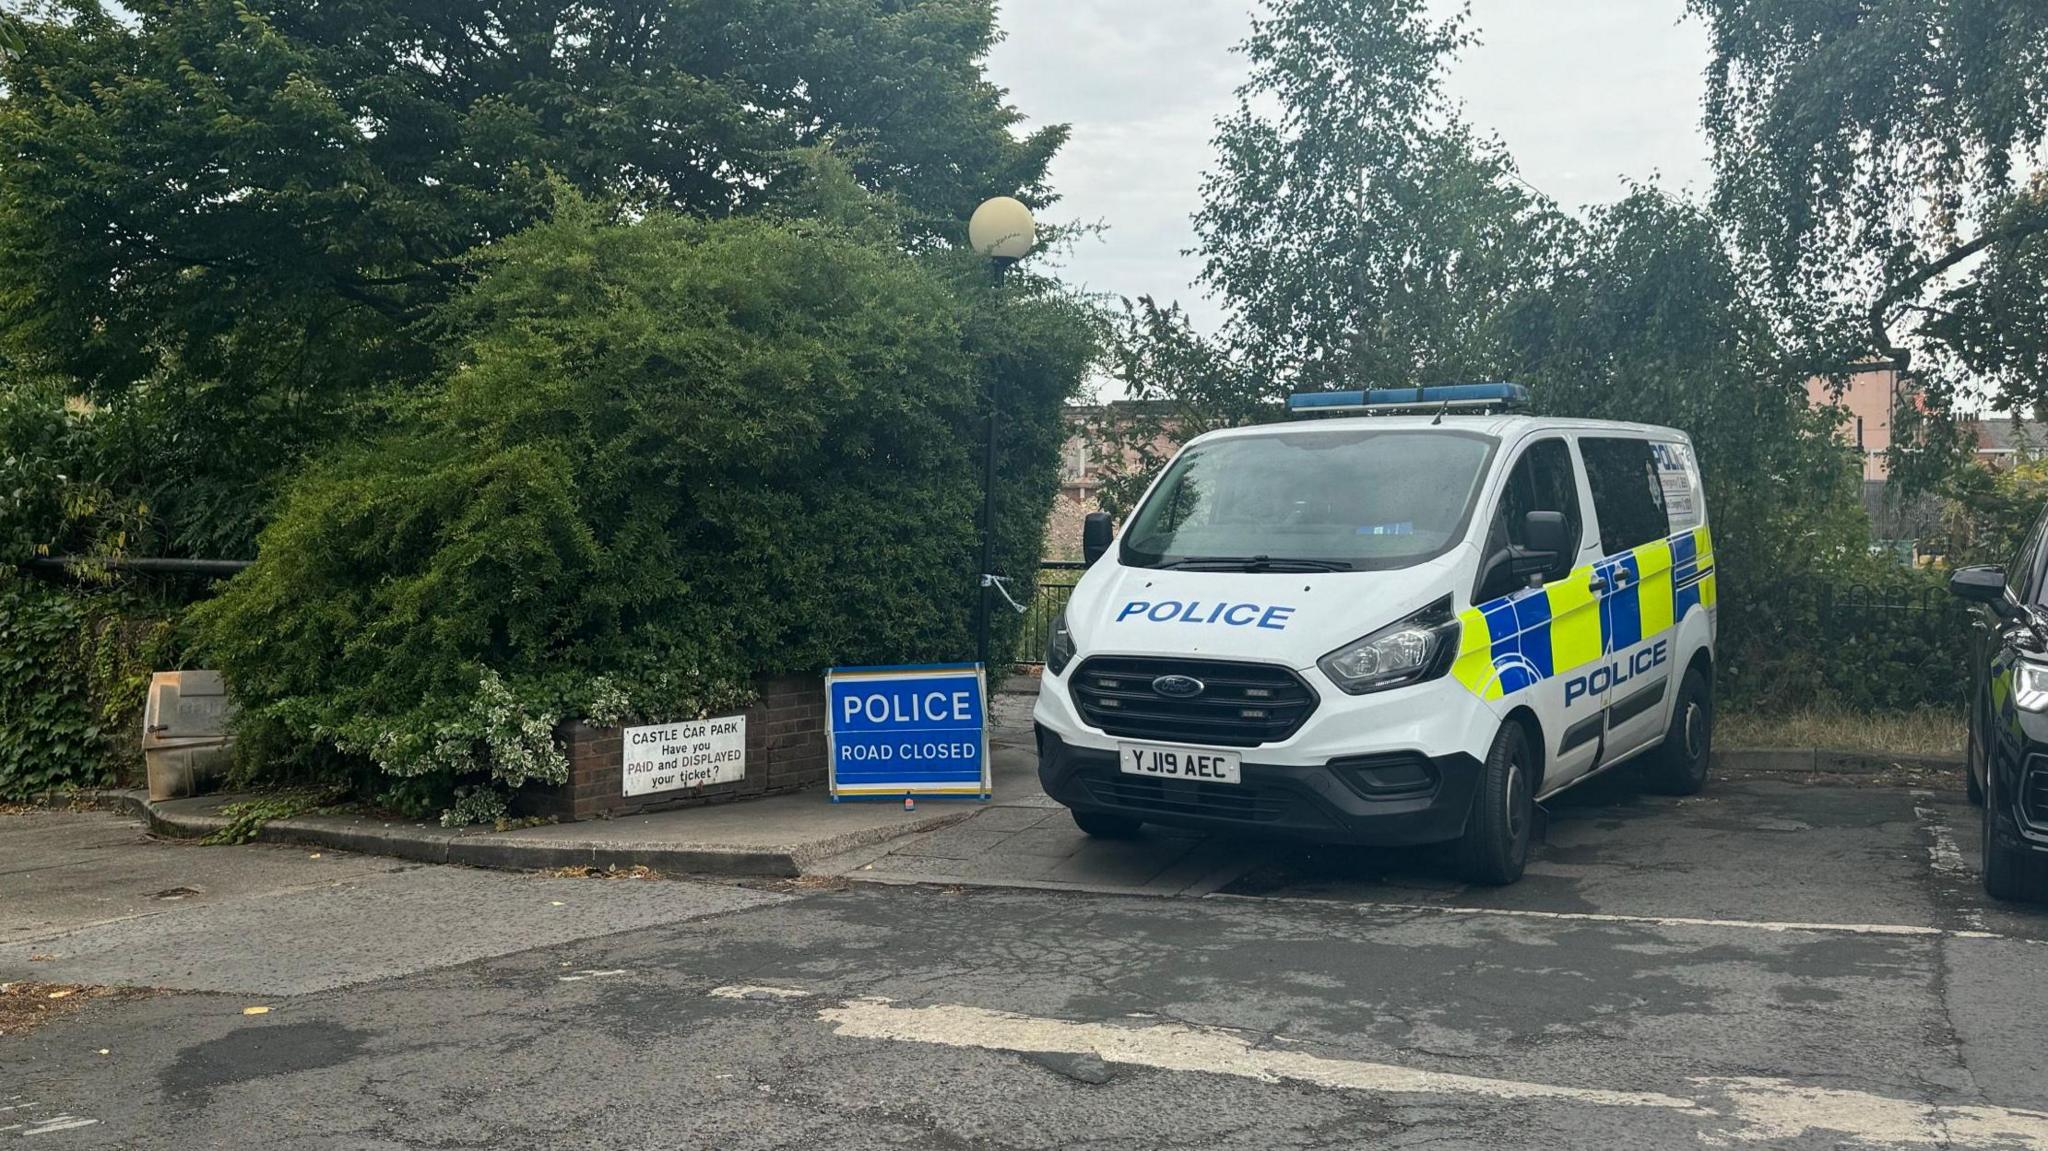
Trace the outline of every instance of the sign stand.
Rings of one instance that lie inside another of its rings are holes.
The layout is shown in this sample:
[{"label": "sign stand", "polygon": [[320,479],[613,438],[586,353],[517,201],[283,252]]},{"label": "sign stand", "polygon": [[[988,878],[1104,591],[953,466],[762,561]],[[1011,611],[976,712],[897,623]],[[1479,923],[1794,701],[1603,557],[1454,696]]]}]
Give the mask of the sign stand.
[{"label": "sign stand", "polygon": [[830,796],[833,802],[865,799],[992,798],[984,666],[978,663],[953,664],[833,668],[825,674]]}]

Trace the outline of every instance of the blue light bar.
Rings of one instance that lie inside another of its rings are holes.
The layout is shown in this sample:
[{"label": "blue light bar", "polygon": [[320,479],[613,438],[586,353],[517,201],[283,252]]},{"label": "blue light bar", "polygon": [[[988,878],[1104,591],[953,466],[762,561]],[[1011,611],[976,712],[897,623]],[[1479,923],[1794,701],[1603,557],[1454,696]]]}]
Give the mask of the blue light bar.
[{"label": "blue light bar", "polygon": [[1528,406],[1529,393],[1526,387],[1511,383],[1500,382],[1447,385],[1413,388],[1395,388],[1299,393],[1288,396],[1287,409],[1294,414],[1314,414],[1347,411],[1389,412],[1403,410],[1431,410],[1445,408],[1511,408]]}]

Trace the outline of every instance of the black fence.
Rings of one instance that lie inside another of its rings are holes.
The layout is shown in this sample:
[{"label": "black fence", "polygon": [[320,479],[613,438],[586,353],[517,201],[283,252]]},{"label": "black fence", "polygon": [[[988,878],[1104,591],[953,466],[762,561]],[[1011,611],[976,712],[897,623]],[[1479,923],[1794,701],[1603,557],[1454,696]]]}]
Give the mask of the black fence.
[{"label": "black fence", "polygon": [[1052,621],[1065,606],[1075,585],[1089,565],[1079,562],[1048,562],[1040,565],[1029,598],[1018,597],[1028,606],[1014,659],[1020,663],[1036,665],[1043,662],[1048,633]]},{"label": "black fence", "polygon": [[1971,609],[1932,580],[1869,585],[1845,584],[1815,589],[1812,625],[1799,620],[1797,611],[1757,613],[1775,625],[1773,631],[1754,637],[1766,647],[1740,653],[1762,669],[1808,669],[1808,674],[1788,676],[1778,691],[1767,692],[1765,702],[1776,705],[1819,701],[1861,710],[1956,706],[1965,699],[1969,647],[1973,633]]},{"label": "black fence", "polygon": [[1839,586],[1822,586],[1818,591],[1817,613],[1822,625],[1848,631],[1905,629],[1909,631],[1967,627],[1970,621],[1968,606],[1939,584],[1882,587],[1860,584],[1847,584]]}]

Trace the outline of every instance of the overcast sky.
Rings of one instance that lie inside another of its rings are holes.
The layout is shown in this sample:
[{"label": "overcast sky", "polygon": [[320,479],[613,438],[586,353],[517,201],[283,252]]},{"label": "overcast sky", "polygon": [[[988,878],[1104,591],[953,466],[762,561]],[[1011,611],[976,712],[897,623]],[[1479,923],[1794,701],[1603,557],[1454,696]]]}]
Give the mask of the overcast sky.
[{"label": "overcast sky", "polygon": [[[1053,164],[1052,181],[1063,198],[1051,218],[1105,223],[1110,230],[1063,261],[1064,278],[1094,290],[1181,300],[1206,328],[1218,314],[1190,285],[1198,267],[1180,252],[1194,242],[1189,217],[1198,205],[1200,175],[1209,164],[1213,121],[1231,108],[1243,65],[1231,49],[1247,32],[1251,0],[1001,0],[999,19],[1008,39],[995,50],[990,71],[1031,121],[1071,123],[1073,138]],[[1460,61],[1450,83],[1474,126],[1502,137],[1528,181],[1569,209],[1615,199],[1628,179],[1660,173],[1666,186],[1704,188],[1710,178],[1698,123],[1707,41],[1699,23],[1682,20],[1684,0],[1472,0],[1473,20],[1483,41]]]}]

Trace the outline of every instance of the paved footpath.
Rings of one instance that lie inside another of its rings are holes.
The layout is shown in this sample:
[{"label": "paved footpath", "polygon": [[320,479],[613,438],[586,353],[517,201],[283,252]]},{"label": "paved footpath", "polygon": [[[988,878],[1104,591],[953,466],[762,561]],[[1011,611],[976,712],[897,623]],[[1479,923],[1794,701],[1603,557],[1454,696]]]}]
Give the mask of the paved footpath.
[{"label": "paved footpath", "polygon": [[0,815],[0,978],[164,988],[144,998],[94,1000],[26,1035],[0,1035],[0,1146],[141,1148],[776,1148],[1933,1147],[2048,1148],[2048,912],[1990,906],[1975,893],[1973,810],[1947,792],[1736,779],[1686,801],[1645,796],[1620,780],[1553,806],[1547,840],[1523,885],[1489,892],[1454,883],[1430,852],[1346,852],[1158,835],[1100,851],[1023,793],[956,826],[833,862],[840,874],[752,884],[559,878],[420,865],[285,847],[206,848],[149,841],[134,822],[99,814]]}]

